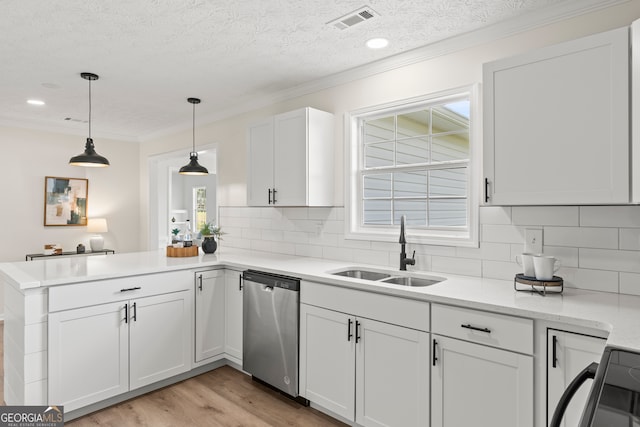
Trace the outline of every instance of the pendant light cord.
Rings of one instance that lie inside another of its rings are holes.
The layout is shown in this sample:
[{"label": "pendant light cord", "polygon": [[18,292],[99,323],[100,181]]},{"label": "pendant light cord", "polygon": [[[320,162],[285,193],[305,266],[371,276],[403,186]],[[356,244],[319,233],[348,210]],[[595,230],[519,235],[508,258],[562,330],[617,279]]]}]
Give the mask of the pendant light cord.
[{"label": "pendant light cord", "polygon": [[193,103],[192,125],[192,130],[193,128],[192,134],[193,152],[194,154],[195,152],[195,105],[197,104]]},{"label": "pendant light cord", "polygon": [[91,138],[91,103],[91,79],[87,79],[89,80],[89,121],[88,125],[89,131],[89,138]]}]

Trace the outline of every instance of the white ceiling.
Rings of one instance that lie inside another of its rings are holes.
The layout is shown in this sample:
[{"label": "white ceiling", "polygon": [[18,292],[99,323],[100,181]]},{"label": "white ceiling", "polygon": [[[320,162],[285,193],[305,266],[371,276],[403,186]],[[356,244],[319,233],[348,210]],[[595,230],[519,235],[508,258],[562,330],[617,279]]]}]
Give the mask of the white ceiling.
[{"label": "white ceiling", "polygon": [[[199,97],[203,102],[196,107],[196,120],[199,124],[252,108],[294,93],[301,93],[338,78],[348,79],[363,71],[364,64],[381,64],[418,59],[436,42],[458,40],[460,44],[477,42],[482,31],[493,36],[511,33],[567,16],[610,5],[620,0],[233,0],[0,0],[0,27],[3,35],[0,45],[0,124],[86,134],[88,113],[88,82],[80,77],[80,72],[97,73],[101,79],[92,83],[93,110],[91,135],[128,140],[142,140],[191,126],[192,105],[186,102],[186,97]],[[367,5],[379,15],[345,30],[340,30],[326,23]],[[390,39],[389,48],[373,51],[363,46],[367,39],[381,36]],[[25,104],[29,98],[43,99],[47,106],[36,107]]]}]

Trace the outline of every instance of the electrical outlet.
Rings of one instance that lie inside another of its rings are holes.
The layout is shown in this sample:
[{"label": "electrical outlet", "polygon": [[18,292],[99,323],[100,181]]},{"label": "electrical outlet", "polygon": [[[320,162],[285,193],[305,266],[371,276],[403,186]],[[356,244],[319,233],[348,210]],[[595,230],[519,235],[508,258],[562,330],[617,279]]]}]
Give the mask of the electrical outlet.
[{"label": "electrical outlet", "polygon": [[525,229],[524,253],[542,253],[543,243],[543,229]]}]

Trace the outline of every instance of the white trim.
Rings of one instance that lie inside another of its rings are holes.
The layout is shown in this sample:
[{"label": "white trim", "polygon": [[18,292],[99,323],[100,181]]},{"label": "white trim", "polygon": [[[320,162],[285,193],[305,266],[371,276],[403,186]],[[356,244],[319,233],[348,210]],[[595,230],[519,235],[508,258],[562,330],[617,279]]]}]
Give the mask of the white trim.
[{"label": "white trim", "polygon": [[372,106],[345,113],[344,119],[345,139],[345,189],[345,239],[394,242],[399,237],[394,227],[373,227],[361,226],[359,207],[362,196],[359,180],[361,165],[361,144],[359,143],[358,124],[359,119],[369,116],[376,116],[383,112],[395,112],[399,109],[409,109],[421,103],[442,101],[467,95],[470,102],[470,138],[469,187],[467,196],[469,223],[464,232],[456,231],[452,229],[442,230],[432,229],[419,231],[407,229],[407,242],[426,244],[468,247],[479,247],[479,196],[481,187],[480,182],[480,157],[482,153],[481,141],[482,129],[480,90],[480,84],[476,83],[471,85],[407,99],[394,101],[376,106]]}]

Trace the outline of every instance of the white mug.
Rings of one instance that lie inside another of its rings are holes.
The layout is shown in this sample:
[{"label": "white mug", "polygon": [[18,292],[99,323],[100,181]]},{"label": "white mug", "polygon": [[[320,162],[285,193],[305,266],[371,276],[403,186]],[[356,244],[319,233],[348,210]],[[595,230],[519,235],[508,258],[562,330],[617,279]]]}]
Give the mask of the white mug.
[{"label": "white mug", "polygon": [[523,253],[520,255],[516,255],[515,259],[517,264],[523,268],[523,275],[529,277],[535,277],[535,270],[533,261],[534,257],[540,255],[535,253]]},{"label": "white mug", "polygon": [[533,259],[535,272],[535,276],[537,280],[549,280],[553,279],[555,272],[557,272],[561,264],[560,260],[552,256],[537,255]]}]

